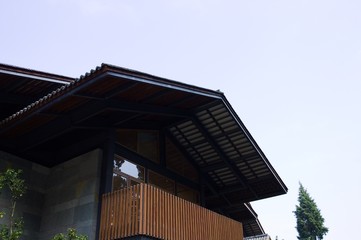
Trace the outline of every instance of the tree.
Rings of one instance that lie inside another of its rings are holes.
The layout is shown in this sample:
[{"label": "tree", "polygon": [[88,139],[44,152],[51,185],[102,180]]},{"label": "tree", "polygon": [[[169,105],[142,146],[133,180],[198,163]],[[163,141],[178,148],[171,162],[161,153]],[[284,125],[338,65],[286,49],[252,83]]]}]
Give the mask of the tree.
[{"label": "tree", "polygon": [[16,213],[15,213],[17,201],[25,194],[26,188],[24,180],[21,178],[22,170],[7,169],[6,171],[0,174],[0,191],[5,188],[10,192],[10,207],[0,212],[0,218],[7,216],[8,220],[7,224],[2,224],[0,227],[0,240],[17,240],[22,236],[23,232],[23,221],[21,217],[16,217]]},{"label": "tree", "polygon": [[310,196],[306,190],[300,182],[298,201],[299,203],[298,207],[296,204],[296,211],[294,211],[295,217],[296,215],[297,224],[296,228],[299,234],[298,239],[303,240],[312,240],[323,239],[323,236],[327,234],[328,228],[324,226],[324,219],[314,200]]}]

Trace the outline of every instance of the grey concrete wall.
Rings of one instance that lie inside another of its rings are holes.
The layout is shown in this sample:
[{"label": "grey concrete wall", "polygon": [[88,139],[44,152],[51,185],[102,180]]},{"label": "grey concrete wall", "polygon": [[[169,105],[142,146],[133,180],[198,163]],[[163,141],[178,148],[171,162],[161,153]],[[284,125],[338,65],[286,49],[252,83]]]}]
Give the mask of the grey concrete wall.
[{"label": "grey concrete wall", "polygon": [[43,216],[41,224],[39,240],[48,240],[57,233],[64,232],[69,228],[76,228],[79,233],[87,235],[90,240],[95,239],[98,203],[98,199],[100,175],[100,164],[102,156],[101,150],[94,150],[52,168],[48,179],[43,212]]},{"label": "grey concrete wall", "polygon": [[[28,187],[27,193],[19,202],[17,206],[18,213],[23,217],[25,224],[24,235],[23,239],[36,240],[48,240],[56,234],[62,232],[66,232],[68,228],[72,227],[77,229],[79,233],[88,235],[90,240],[95,240],[99,188],[100,176],[100,164],[102,156],[102,151],[98,149],[82,155],[50,169],[17,157],[13,155],[0,151],[0,172],[8,168],[22,169],[24,178]],[[3,191],[0,195],[0,210],[8,206],[9,193]],[[7,219],[1,219],[0,223],[4,223]]]},{"label": "grey concrete wall", "polygon": [[[23,198],[18,201],[17,206],[17,211],[18,215],[22,216],[24,221],[24,239],[38,239],[40,229],[43,206],[45,201],[46,181],[50,171],[49,169],[34,163],[25,160],[10,154],[0,151],[0,171],[2,172],[8,168],[21,169],[23,170],[23,175],[28,189]],[[4,190],[0,195],[0,209],[9,208],[9,200],[10,194]],[[8,222],[6,218],[0,220],[0,223]]]}]

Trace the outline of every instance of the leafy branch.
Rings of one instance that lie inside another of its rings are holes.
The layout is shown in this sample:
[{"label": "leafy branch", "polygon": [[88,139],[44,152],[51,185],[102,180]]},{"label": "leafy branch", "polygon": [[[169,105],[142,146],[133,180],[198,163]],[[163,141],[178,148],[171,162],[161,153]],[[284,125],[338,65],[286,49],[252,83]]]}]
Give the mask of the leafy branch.
[{"label": "leafy branch", "polygon": [[9,190],[11,195],[10,200],[10,205],[8,213],[4,210],[0,211],[0,218],[8,217],[8,223],[0,225],[0,240],[17,240],[22,236],[23,232],[23,221],[21,217],[15,217],[16,204],[19,199],[23,196],[26,191],[25,181],[21,178],[22,170],[7,169],[6,171],[0,174],[0,190],[1,192],[4,188]]}]

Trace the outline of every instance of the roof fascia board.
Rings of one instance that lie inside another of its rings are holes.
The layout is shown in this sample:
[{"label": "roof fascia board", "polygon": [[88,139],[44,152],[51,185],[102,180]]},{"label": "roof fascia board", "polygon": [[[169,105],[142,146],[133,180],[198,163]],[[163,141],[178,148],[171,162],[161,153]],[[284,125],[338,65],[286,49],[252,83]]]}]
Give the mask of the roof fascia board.
[{"label": "roof fascia board", "polygon": [[284,193],[287,193],[288,189],[284,183],[282,181],[272,166],[267,159],[265,155],[257,144],[256,142],[239,117],[235,112],[234,110],[224,95],[223,94],[222,99],[222,100],[226,108],[227,108],[231,115],[236,121],[239,126],[247,137],[254,148],[257,152],[262,158],[264,162],[270,170],[284,191]]},{"label": "roof fascia board", "polygon": [[58,83],[68,85],[72,82],[66,81],[64,81],[51,78],[43,77],[30,74],[16,72],[5,70],[0,69],[0,73],[11,75],[19,77],[31,78],[32,79],[43,81]]},{"label": "roof fascia board", "polygon": [[218,95],[216,92],[212,93],[211,92],[207,93],[205,91],[207,90],[199,91],[195,90],[186,87],[178,86],[175,85],[170,83],[169,84],[155,80],[149,80],[144,78],[132,76],[125,74],[114,72],[106,72],[107,75],[120,78],[124,78],[128,80],[136,81],[146,83],[163,87],[176,90],[190,93],[199,95],[213,98],[222,99],[221,95]]}]

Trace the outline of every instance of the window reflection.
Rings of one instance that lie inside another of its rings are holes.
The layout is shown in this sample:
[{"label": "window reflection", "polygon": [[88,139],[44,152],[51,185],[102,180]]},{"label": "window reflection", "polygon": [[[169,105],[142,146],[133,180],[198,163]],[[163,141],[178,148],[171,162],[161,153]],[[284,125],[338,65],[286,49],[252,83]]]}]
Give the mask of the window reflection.
[{"label": "window reflection", "polygon": [[113,162],[113,190],[118,190],[123,188],[132,186],[144,181],[145,177],[145,171],[144,167],[141,166],[133,163],[129,161],[123,157],[116,155]]}]

